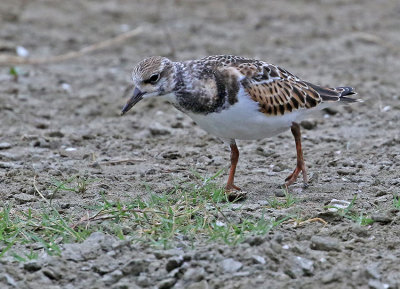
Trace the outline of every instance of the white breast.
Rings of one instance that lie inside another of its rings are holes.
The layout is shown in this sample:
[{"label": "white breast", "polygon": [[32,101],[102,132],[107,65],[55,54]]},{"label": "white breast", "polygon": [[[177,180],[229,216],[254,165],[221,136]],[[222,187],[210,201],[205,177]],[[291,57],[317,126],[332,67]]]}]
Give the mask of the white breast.
[{"label": "white breast", "polygon": [[226,109],[219,112],[211,113],[206,115],[187,112],[188,115],[202,128],[206,131],[221,138],[228,139],[241,139],[245,140],[260,139],[276,135],[290,128],[292,122],[300,121],[314,109],[302,109],[280,116],[267,116],[259,111],[258,103],[250,99],[249,95],[241,87],[238,94],[238,102]]}]

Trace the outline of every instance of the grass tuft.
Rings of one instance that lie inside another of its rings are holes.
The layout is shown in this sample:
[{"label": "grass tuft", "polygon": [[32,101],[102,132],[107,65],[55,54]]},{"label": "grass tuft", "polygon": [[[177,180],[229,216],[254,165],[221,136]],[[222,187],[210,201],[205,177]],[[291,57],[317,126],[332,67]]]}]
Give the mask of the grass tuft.
[{"label": "grass tuft", "polygon": [[54,180],[51,185],[52,193],[53,196],[57,194],[58,192],[63,191],[71,191],[77,193],[83,194],[87,191],[88,185],[93,181],[86,178],[83,178],[78,175],[72,177],[61,180]]},{"label": "grass tuft", "polygon": [[286,190],[284,190],[285,197],[284,197],[283,201],[281,197],[279,200],[276,196],[272,197],[274,198],[268,199],[268,203],[271,208],[277,209],[288,208],[294,205],[298,200],[290,193]]},{"label": "grass tuft", "polygon": [[393,205],[396,209],[400,210],[400,196],[398,194],[394,194],[393,197]]},{"label": "grass tuft", "polygon": [[[12,204],[5,204],[0,212],[0,258],[8,252],[17,260],[24,261],[37,258],[39,250],[43,250],[52,255],[59,255],[61,251],[61,245],[65,243],[84,241],[92,232],[103,231],[122,239],[128,239],[134,242],[150,244],[157,247],[168,248],[175,246],[193,246],[197,240],[207,240],[211,242],[221,242],[231,245],[238,244],[253,235],[265,235],[272,229],[288,219],[290,217],[277,220],[263,216],[259,217],[233,218],[226,217],[233,212],[223,188],[217,185],[215,181],[221,172],[209,177],[201,177],[197,173],[195,182],[176,185],[171,191],[161,194],[153,194],[149,186],[145,186],[150,193],[148,199],[136,198],[126,201],[112,201],[105,198],[103,193],[102,200],[87,209],[87,214],[77,220],[76,216],[61,215],[58,211],[39,191],[34,181],[34,188],[44,200],[44,206],[39,210],[18,211]],[[84,192],[87,188],[88,181],[77,176],[53,183],[54,194],[62,190],[78,192]],[[278,207],[287,207],[292,205],[295,201],[292,196],[287,195],[286,200]],[[21,251],[21,247],[26,249]]]},{"label": "grass tuft", "polygon": [[234,222],[227,217],[225,213],[230,212],[231,203],[227,202],[227,198],[223,188],[217,186],[214,181],[220,172],[209,178],[198,177],[199,183],[178,185],[168,193],[160,195],[151,194],[147,200],[135,199],[125,203],[108,201],[104,198],[102,203],[94,215],[81,221],[85,223],[107,220],[131,230],[120,230],[120,238],[130,237],[137,242],[149,242],[158,247],[169,247],[184,240],[192,244],[197,240],[206,238],[210,241],[221,241],[227,244],[234,245],[242,241],[250,235],[263,235],[282,222],[265,218],[263,214],[262,218],[249,218]]},{"label": "grass tuft", "polygon": [[349,205],[345,208],[339,208],[335,206],[325,206],[325,208],[333,208],[337,209],[337,214],[341,216],[351,220],[358,224],[363,226],[368,225],[374,223],[374,220],[366,214],[363,211],[359,212],[355,209],[356,199],[357,201],[357,195],[355,195]]},{"label": "grass tuft", "polygon": [[[89,232],[85,232],[80,229],[77,230],[71,229],[69,225],[70,221],[63,218],[55,209],[47,207],[42,209],[39,214],[33,214],[31,208],[26,212],[16,211],[10,204],[6,204],[0,212],[0,257],[4,256],[4,254],[14,246],[20,245],[31,248],[31,252],[24,255],[28,260],[38,256],[34,250],[44,249],[49,255],[60,254],[60,243],[78,241],[82,241],[87,237]],[[17,260],[26,259],[15,253],[12,253]]]}]

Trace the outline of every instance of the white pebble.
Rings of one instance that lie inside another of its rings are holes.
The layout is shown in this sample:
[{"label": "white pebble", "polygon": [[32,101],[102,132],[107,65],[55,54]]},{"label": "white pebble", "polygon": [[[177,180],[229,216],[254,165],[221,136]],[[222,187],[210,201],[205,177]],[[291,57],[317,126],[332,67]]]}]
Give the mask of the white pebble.
[{"label": "white pebble", "polygon": [[347,208],[350,204],[350,202],[345,200],[332,199],[329,204],[330,205],[327,205],[332,207],[328,208],[328,211],[335,212],[339,210],[339,209],[343,209]]},{"label": "white pebble", "polygon": [[72,91],[71,90],[71,85],[67,83],[62,83],[61,86],[62,89],[68,92]]},{"label": "white pebble", "polygon": [[25,48],[22,46],[17,46],[16,48],[16,52],[18,56],[23,57],[27,57],[29,55],[29,51]]},{"label": "white pebble", "polygon": [[132,28],[127,24],[121,24],[120,27],[120,31],[122,32],[126,32],[130,30]]},{"label": "white pebble", "polygon": [[216,226],[221,227],[226,227],[226,224],[225,223],[220,221],[216,221]]},{"label": "white pebble", "polygon": [[71,147],[69,147],[64,150],[66,151],[75,151],[78,149]]}]

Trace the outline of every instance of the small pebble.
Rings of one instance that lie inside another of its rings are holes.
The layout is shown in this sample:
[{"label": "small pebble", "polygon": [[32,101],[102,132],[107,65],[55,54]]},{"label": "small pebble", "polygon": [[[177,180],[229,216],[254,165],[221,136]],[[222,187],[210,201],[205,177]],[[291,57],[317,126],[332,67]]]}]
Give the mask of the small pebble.
[{"label": "small pebble", "polygon": [[21,204],[22,204],[34,201],[36,200],[36,198],[35,196],[24,193],[21,193],[13,195],[13,198]]},{"label": "small pebble", "polygon": [[102,281],[107,285],[109,285],[113,284],[117,282],[123,277],[123,273],[119,270],[116,270],[110,273],[106,274],[102,277]]},{"label": "small pebble", "polygon": [[376,213],[371,215],[371,219],[376,222],[378,222],[384,224],[390,223],[392,220],[392,218],[386,214],[382,213]]},{"label": "small pebble", "polygon": [[176,282],[176,279],[174,278],[169,278],[165,279],[158,283],[157,288],[160,289],[168,289],[173,287]]},{"label": "small pebble", "polygon": [[6,273],[2,273],[4,274],[0,274],[0,280],[5,281],[6,281],[8,285],[12,286],[12,288],[18,288],[18,287],[17,283],[13,277]]},{"label": "small pebble", "polygon": [[377,267],[380,265],[376,264],[372,264],[368,266],[363,270],[362,275],[369,279],[380,279],[380,272],[379,274]]},{"label": "small pebble", "polygon": [[313,129],[317,126],[317,122],[314,120],[305,120],[300,123],[300,124],[303,128],[307,130],[311,130]]},{"label": "small pebble", "polygon": [[190,289],[208,289],[209,287],[209,286],[206,280],[202,280],[202,281],[190,284],[187,288]]},{"label": "small pebble", "polygon": [[301,268],[304,273],[304,275],[311,276],[309,275],[313,275],[314,269],[314,262],[308,259],[298,256],[295,259],[295,263]]},{"label": "small pebble", "polygon": [[311,243],[310,248],[314,250],[327,251],[341,251],[339,243],[336,239],[331,238],[327,237],[313,236],[311,239]]},{"label": "small pebble", "polygon": [[177,151],[170,151],[163,153],[162,156],[164,159],[169,159],[173,160],[177,159],[182,158],[182,155]]},{"label": "small pebble", "polygon": [[61,138],[65,136],[64,135],[61,131],[52,131],[46,134],[49,137]]},{"label": "small pebble", "polygon": [[374,201],[375,204],[382,203],[388,201],[389,197],[388,195],[383,195],[383,196],[376,198]]},{"label": "small pebble", "polygon": [[11,148],[13,146],[9,143],[7,142],[4,142],[0,143],[0,150],[7,149]]},{"label": "small pebble", "polygon": [[126,275],[131,275],[136,276],[140,275],[141,272],[145,272],[148,268],[148,262],[144,260],[138,259],[134,259],[125,265],[122,269],[123,273]]},{"label": "small pebble", "polygon": [[337,274],[339,273],[335,271],[333,272],[327,272],[327,273],[323,275],[321,280],[323,284],[327,284],[339,281],[341,277],[341,274]]},{"label": "small pebble", "polygon": [[171,132],[169,128],[165,127],[158,123],[153,123],[149,128],[149,130],[152,136],[165,135],[171,134]]},{"label": "small pebble", "polygon": [[65,91],[69,93],[72,91],[72,88],[70,84],[66,83],[62,83],[61,86],[61,88]]},{"label": "small pebble", "polygon": [[369,288],[372,289],[388,289],[390,287],[389,284],[383,283],[378,280],[374,279],[370,279],[368,283]]},{"label": "small pebble", "polygon": [[262,265],[266,264],[265,258],[261,256],[257,255],[254,255],[251,257],[254,263],[258,264],[262,264]]},{"label": "small pebble", "polygon": [[328,205],[328,211],[332,212],[336,212],[340,209],[346,209],[350,204],[350,202],[345,200],[332,199]]},{"label": "small pebble", "polygon": [[285,191],[283,190],[277,190],[279,191],[275,191],[275,196],[278,197],[285,197]]},{"label": "small pebble", "polygon": [[16,52],[18,56],[23,57],[27,57],[29,56],[29,52],[25,47],[21,46],[17,46],[16,48]]},{"label": "small pebble", "polygon": [[224,272],[229,273],[231,273],[239,271],[243,266],[243,264],[242,263],[235,260],[231,258],[230,258],[223,260],[220,264]]},{"label": "small pebble", "polygon": [[359,169],[352,169],[349,168],[345,169],[339,169],[337,170],[337,174],[341,176],[354,175],[358,172],[359,172]]},{"label": "small pebble", "polygon": [[173,257],[168,260],[166,266],[166,270],[169,272],[176,268],[181,266],[183,262],[183,257],[181,256],[177,257]]},{"label": "small pebble", "polygon": [[329,108],[322,109],[329,115],[335,115],[339,112],[338,111],[337,109],[332,107],[327,107]]},{"label": "small pebble", "polygon": [[151,281],[146,275],[142,275],[142,273],[137,279],[137,285],[144,287],[150,286],[151,282]]},{"label": "small pebble", "polygon": [[194,268],[190,268],[187,270],[183,276],[183,280],[188,281],[192,281],[196,282],[200,281],[205,278],[206,273],[203,267],[195,267]]},{"label": "small pebble", "polygon": [[9,169],[15,169],[20,168],[20,165],[10,162],[0,162],[0,168]]},{"label": "small pebble", "polygon": [[30,272],[35,272],[41,269],[42,268],[41,264],[40,264],[35,260],[34,260],[24,263],[23,268],[26,270]]},{"label": "small pebble", "polygon": [[58,280],[62,278],[62,274],[59,272],[53,269],[48,268],[44,268],[42,271],[42,273],[50,279],[53,280]]}]

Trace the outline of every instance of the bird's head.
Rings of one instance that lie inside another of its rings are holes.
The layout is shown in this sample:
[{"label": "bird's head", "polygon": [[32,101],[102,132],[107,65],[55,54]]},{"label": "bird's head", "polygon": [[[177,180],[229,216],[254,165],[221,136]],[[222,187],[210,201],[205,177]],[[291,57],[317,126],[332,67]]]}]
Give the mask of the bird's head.
[{"label": "bird's head", "polygon": [[167,58],[159,56],[155,56],[144,59],[134,67],[132,74],[132,78],[135,88],[132,97],[128,101],[122,110],[122,114],[124,114],[130,110],[133,106],[141,100],[149,97],[166,95],[172,93],[174,84],[174,75],[173,62]]}]

